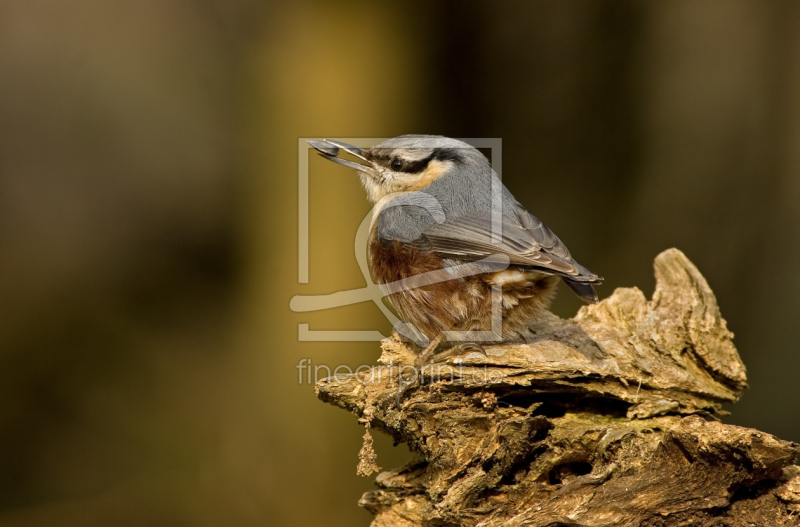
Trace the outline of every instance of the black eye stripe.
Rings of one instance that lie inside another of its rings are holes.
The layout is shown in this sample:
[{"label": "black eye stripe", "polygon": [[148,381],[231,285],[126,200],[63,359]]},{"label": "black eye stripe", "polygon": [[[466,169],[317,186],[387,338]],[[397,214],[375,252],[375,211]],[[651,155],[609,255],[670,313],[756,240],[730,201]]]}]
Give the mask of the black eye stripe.
[{"label": "black eye stripe", "polygon": [[[432,160],[462,162],[458,152],[452,149],[436,149],[429,155],[422,159],[412,161],[388,155],[388,153],[380,152],[372,152],[371,157],[372,159],[380,162],[389,168],[397,172],[410,173],[418,173],[424,171]],[[397,160],[401,161],[402,166],[397,167],[393,166]]]},{"label": "black eye stripe", "polygon": [[403,160],[402,167],[398,170],[405,173],[415,173],[423,171],[427,167],[433,156],[427,156],[429,157],[419,160],[413,161]]}]

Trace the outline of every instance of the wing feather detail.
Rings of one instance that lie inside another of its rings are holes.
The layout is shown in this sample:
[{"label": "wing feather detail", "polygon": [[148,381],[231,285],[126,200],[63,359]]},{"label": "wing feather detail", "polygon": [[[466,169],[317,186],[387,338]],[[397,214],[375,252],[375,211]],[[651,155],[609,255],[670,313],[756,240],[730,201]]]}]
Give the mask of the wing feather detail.
[{"label": "wing feather detail", "polygon": [[534,268],[552,274],[560,275],[572,281],[584,283],[598,283],[602,281],[600,277],[574,261],[566,247],[540,220],[520,207],[515,213],[516,218],[501,216],[502,220],[499,224],[499,241],[493,241],[492,219],[488,217],[474,216],[463,216],[455,218],[448,218],[443,222],[430,225],[422,233],[420,237],[410,243],[418,250],[435,253],[444,258],[459,260],[473,261],[497,254],[503,254],[509,256],[510,264]]}]

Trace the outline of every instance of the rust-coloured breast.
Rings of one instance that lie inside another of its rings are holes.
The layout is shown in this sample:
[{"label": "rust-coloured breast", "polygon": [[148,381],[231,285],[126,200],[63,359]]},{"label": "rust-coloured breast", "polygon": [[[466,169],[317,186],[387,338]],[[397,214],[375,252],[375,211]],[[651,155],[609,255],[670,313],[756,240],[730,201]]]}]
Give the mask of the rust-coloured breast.
[{"label": "rust-coloured breast", "polygon": [[424,253],[411,246],[405,245],[398,241],[394,241],[386,244],[376,239],[372,239],[369,248],[371,272],[376,283],[387,283],[403,279],[415,275],[444,268],[442,259],[432,253]]},{"label": "rust-coloured breast", "polygon": [[[429,338],[433,338],[442,331],[459,326],[464,315],[453,311],[453,306],[459,299],[462,280],[451,280],[397,292],[386,297],[402,319],[413,324]],[[434,254],[421,252],[415,248],[396,241],[389,243],[382,243],[374,238],[369,246],[371,274],[376,283],[384,284],[408,278],[423,273],[444,268],[443,260]]]},{"label": "rust-coloured breast", "polygon": [[[404,321],[412,323],[428,337],[433,338],[443,331],[487,331],[497,326],[492,321],[493,308],[492,286],[501,287],[502,338],[514,338],[524,333],[530,323],[540,311],[546,307],[552,297],[557,281],[556,277],[543,275],[521,268],[512,268],[510,275],[520,275],[520,280],[509,282],[507,272],[489,273],[463,277],[402,291],[386,296],[390,303]],[[386,284],[445,267],[445,262],[435,254],[422,252],[413,247],[398,242],[382,243],[373,237],[369,248],[371,273],[376,283]]]}]

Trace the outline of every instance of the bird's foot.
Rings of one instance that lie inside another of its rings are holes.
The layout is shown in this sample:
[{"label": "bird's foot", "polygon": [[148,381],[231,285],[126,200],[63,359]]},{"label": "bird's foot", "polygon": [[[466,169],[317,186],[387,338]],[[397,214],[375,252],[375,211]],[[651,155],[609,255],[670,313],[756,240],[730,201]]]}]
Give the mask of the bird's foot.
[{"label": "bird's foot", "polygon": [[438,346],[443,341],[443,336],[440,334],[430,341],[428,345],[419,353],[414,362],[413,366],[401,366],[399,370],[397,379],[398,389],[395,400],[398,405],[402,402],[410,391],[422,385],[422,375],[421,370],[424,365],[429,363]]},{"label": "bird's foot", "polygon": [[441,363],[453,356],[476,352],[486,356],[486,352],[480,344],[473,342],[461,342],[450,348],[437,354],[435,352],[438,346],[443,341],[443,336],[439,335],[431,341],[427,347],[418,355],[413,367],[409,368],[401,368],[398,374],[398,385],[399,389],[396,398],[397,403],[402,402],[410,390],[422,386],[422,369],[424,365]]},{"label": "bird's foot", "polygon": [[436,349],[443,339],[443,335],[439,334],[433,339],[430,342],[426,348],[420,352],[415,361],[415,366],[419,368],[428,363],[433,355]]}]

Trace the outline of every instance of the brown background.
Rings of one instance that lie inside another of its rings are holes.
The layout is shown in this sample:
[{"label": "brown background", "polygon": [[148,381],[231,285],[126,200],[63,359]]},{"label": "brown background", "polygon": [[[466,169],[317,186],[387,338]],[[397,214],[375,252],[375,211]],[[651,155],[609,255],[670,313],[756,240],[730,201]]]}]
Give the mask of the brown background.
[{"label": "brown background", "polygon": [[[354,504],[372,482],[354,476],[361,431],[352,416],[316,401],[311,384],[298,383],[297,363],[305,357],[315,366],[371,364],[378,355],[376,343],[299,343],[296,324],[307,321],[313,329],[389,329],[376,308],[366,304],[320,313],[294,314],[289,308],[290,297],[363,286],[353,253],[353,232],[369,208],[356,179],[347,170],[311,157],[310,284],[297,284],[297,142],[299,137],[388,137],[410,132],[503,139],[503,180],[522,202],[556,231],[582,263],[607,277],[600,296],[633,284],[652,294],[652,258],[665,247],[679,247],[695,262],[713,287],[748,369],[751,388],[727,420],[800,442],[800,353],[796,338],[800,298],[800,3],[789,1],[683,0],[640,2],[495,2],[313,3],[281,1],[11,0],[0,6],[0,525],[366,525],[370,517]],[[378,436],[379,463],[386,467],[401,464],[405,452]],[[563,290],[553,310],[569,317],[581,304]]]}]

